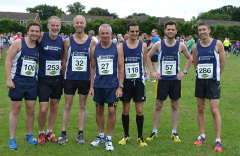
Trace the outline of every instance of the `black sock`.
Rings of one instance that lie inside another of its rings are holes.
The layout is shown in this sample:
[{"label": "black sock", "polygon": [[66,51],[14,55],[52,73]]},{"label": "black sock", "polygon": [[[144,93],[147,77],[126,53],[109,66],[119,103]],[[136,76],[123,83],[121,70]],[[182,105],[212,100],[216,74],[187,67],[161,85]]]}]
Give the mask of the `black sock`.
[{"label": "black sock", "polygon": [[142,136],[143,124],[144,119],[144,115],[141,116],[137,115],[136,118],[137,127],[138,131],[138,137]]},{"label": "black sock", "polygon": [[122,122],[125,135],[129,136],[129,114],[127,115],[122,114]]},{"label": "black sock", "polygon": [[66,131],[62,131],[62,134],[66,135]]},{"label": "black sock", "polygon": [[78,135],[82,133],[83,135],[83,131],[79,130]]}]

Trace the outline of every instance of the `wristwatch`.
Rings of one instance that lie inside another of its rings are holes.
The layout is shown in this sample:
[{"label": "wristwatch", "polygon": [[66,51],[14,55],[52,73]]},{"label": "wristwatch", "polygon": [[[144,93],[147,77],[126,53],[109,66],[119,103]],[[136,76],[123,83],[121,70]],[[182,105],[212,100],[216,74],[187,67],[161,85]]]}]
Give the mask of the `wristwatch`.
[{"label": "wristwatch", "polygon": [[125,87],[121,84],[120,83],[118,87],[122,88]]},{"label": "wristwatch", "polygon": [[185,70],[182,71],[184,72],[182,73],[187,74],[187,71]]}]

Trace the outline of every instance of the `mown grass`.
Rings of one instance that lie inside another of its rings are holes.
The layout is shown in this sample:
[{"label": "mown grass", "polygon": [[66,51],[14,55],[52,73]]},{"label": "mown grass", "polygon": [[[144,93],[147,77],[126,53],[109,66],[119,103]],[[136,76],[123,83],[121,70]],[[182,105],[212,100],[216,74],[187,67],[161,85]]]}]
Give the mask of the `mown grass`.
[{"label": "mown grass", "polygon": [[[162,111],[162,115],[158,130],[158,137],[154,140],[148,143],[148,147],[140,147],[136,141],[137,139],[136,116],[134,104],[131,104],[130,115],[130,141],[126,146],[121,146],[117,144],[123,135],[123,130],[121,120],[122,105],[119,101],[117,108],[117,120],[113,135],[113,143],[115,150],[111,152],[105,150],[104,145],[97,147],[90,146],[91,141],[95,140],[98,133],[97,126],[95,120],[95,105],[90,97],[87,101],[87,110],[88,112],[84,132],[86,144],[82,145],[77,144],[76,139],[78,128],[78,115],[79,109],[78,100],[78,96],[74,96],[74,104],[72,109],[69,123],[67,128],[68,142],[66,146],[60,146],[56,144],[48,143],[43,147],[30,145],[25,142],[26,129],[25,122],[25,107],[23,103],[16,133],[16,138],[19,149],[15,151],[9,150],[8,145],[9,134],[8,125],[8,119],[11,107],[8,95],[8,90],[6,86],[6,78],[4,61],[6,54],[2,54],[4,59],[0,60],[0,136],[1,140],[0,149],[0,155],[185,155],[239,155],[240,151],[239,130],[240,111],[239,102],[240,98],[239,94],[240,88],[240,59],[233,55],[229,58],[226,58],[226,66],[221,79],[221,89],[220,111],[222,119],[222,133],[221,138],[222,140],[223,152],[219,153],[214,151],[215,134],[213,126],[213,122],[208,100],[206,103],[206,109],[205,113],[206,123],[205,127],[207,143],[199,147],[192,145],[199,133],[197,118],[197,102],[194,96],[195,78],[195,73],[192,65],[186,77],[182,78],[182,88],[183,96],[179,102],[180,115],[179,120],[178,133],[182,141],[181,143],[174,143],[170,138],[172,126],[171,121],[171,111],[169,98],[165,103]],[[147,100],[144,105],[144,130],[143,134],[146,139],[152,131],[153,117],[153,110],[155,105],[154,92],[154,82],[146,82],[146,86]],[[58,139],[61,132],[61,116],[64,105],[64,95],[60,102],[57,120],[53,130]],[[35,109],[35,121],[33,129],[34,136],[38,137],[38,129],[37,118],[39,106],[37,101]],[[183,70],[186,61],[184,57],[181,58],[181,70]],[[107,111],[105,107],[105,116]]]}]

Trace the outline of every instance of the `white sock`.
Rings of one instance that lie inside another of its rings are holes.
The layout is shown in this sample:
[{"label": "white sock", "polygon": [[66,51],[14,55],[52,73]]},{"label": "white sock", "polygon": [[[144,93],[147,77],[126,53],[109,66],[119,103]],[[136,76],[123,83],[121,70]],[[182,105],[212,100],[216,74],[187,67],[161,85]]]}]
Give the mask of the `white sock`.
[{"label": "white sock", "polygon": [[47,129],[46,136],[50,131],[52,134],[52,130]]},{"label": "white sock", "polygon": [[153,129],[153,131],[156,135],[157,133],[157,129]]},{"label": "white sock", "polygon": [[44,129],[43,131],[39,131],[39,134],[44,133],[45,135]]},{"label": "white sock", "polygon": [[201,134],[199,135],[203,138],[205,138],[205,134]]},{"label": "white sock", "polygon": [[177,130],[172,130],[172,134],[175,133],[177,133]]},{"label": "white sock", "polygon": [[107,136],[107,140],[110,140],[111,142],[112,137],[111,136]]},{"label": "white sock", "polygon": [[104,133],[99,133],[99,136],[102,138],[104,138]]},{"label": "white sock", "polygon": [[220,137],[219,139],[216,139],[216,142],[220,142],[221,141]]}]

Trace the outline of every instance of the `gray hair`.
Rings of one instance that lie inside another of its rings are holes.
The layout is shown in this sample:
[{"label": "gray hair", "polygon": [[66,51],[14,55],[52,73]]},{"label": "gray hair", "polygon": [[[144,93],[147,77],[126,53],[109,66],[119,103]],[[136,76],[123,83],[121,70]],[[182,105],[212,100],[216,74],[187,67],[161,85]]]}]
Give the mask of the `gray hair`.
[{"label": "gray hair", "polygon": [[99,28],[99,33],[100,35],[100,30],[103,26],[105,28],[108,27],[109,28],[111,33],[112,33],[112,29],[110,25],[108,24],[102,24]]},{"label": "gray hair", "polygon": [[85,24],[86,22],[86,18],[84,16],[80,15],[76,15],[73,20],[73,23],[75,23],[75,19],[79,16],[81,16],[84,20]]},{"label": "gray hair", "polygon": [[91,30],[87,33],[94,35],[95,35],[95,34],[94,30]]},{"label": "gray hair", "polygon": [[50,20],[52,19],[56,19],[59,20],[60,25],[61,23],[61,19],[59,17],[55,16],[51,16],[48,20],[48,24],[50,24]]}]

